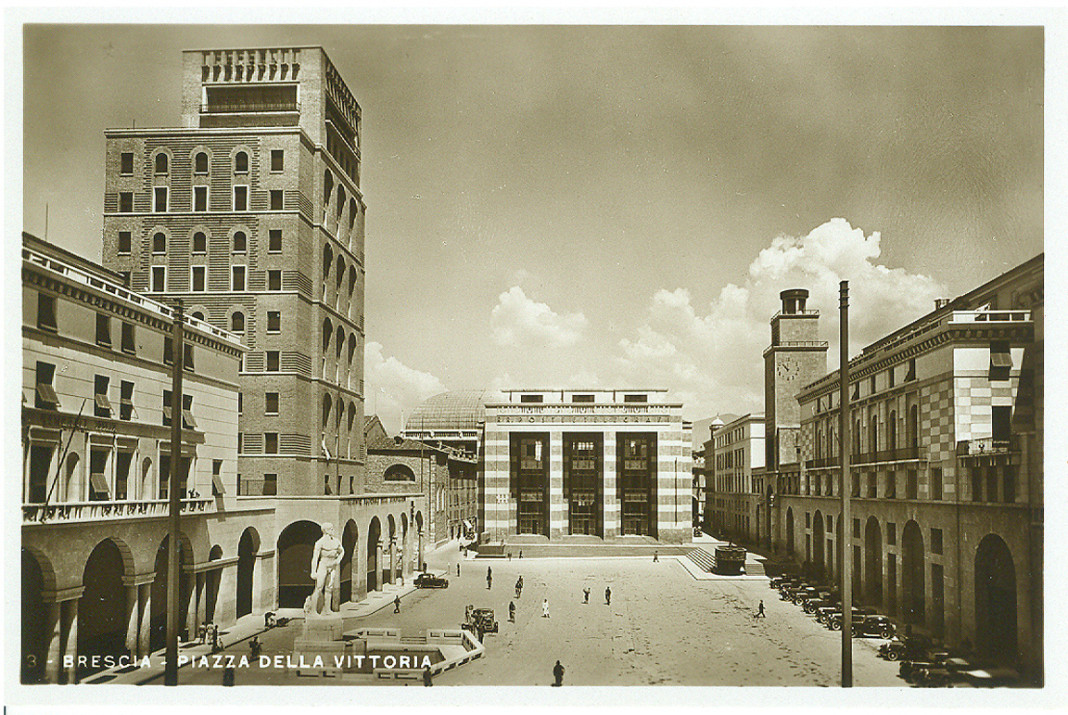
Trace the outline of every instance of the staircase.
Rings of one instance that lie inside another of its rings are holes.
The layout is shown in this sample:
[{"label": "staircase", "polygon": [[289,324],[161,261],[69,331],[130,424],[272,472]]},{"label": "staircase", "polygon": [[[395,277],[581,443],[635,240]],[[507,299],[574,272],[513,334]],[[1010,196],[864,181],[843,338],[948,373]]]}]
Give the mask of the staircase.
[{"label": "staircase", "polygon": [[709,572],[713,570],[715,562],[714,557],[702,548],[695,548],[690,550],[686,554],[687,557],[704,571]]}]

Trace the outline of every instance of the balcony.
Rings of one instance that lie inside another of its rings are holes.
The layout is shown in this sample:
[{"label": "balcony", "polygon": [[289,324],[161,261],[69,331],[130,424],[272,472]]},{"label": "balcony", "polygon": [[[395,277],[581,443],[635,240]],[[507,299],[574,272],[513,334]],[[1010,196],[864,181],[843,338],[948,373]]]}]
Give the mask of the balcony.
[{"label": "balcony", "polygon": [[982,438],[978,439],[957,441],[957,457],[962,461],[974,463],[988,459],[992,461],[996,458],[1005,458],[1019,453],[1019,445],[1015,439],[1003,439]]},{"label": "balcony", "polygon": [[[855,454],[850,456],[850,465],[864,465],[877,463],[916,460],[922,459],[919,446]],[[807,468],[815,468],[840,467],[839,456],[809,460],[805,463]]]},{"label": "balcony", "polygon": [[1006,322],[1015,323],[1027,322],[1031,320],[1031,312],[1027,310],[1009,310],[1005,311],[991,310],[984,310],[980,311],[955,311],[951,314],[949,322],[954,324],[979,322],[1002,323]]},{"label": "balcony", "polygon": [[[165,500],[72,502],[53,504],[23,504],[23,525],[34,525],[160,518],[168,517],[169,501]],[[181,515],[207,515],[215,512],[215,499],[211,497],[201,497],[193,499],[180,500]]]},{"label": "balcony", "polygon": [[230,102],[222,102],[202,103],[200,110],[202,114],[240,113],[275,113],[300,112],[300,102],[290,101],[232,101]]}]

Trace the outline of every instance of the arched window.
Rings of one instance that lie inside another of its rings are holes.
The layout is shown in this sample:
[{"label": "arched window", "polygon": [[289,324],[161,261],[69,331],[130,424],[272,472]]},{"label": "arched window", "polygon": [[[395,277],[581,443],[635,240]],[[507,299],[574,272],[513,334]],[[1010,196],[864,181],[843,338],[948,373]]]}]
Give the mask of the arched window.
[{"label": "arched window", "polygon": [[240,334],[245,332],[245,315],[241,312],[234,312],[231,317],[231,332]]},{"label": "arched window", "polygon": [[324,176],[324,194],[323,196],[324,206],[328,206],[333,189],[333,178],[331,172],[327,170]]},{"label": "arched window", "polygon": [[152,250],[153,253],[165,253],[167,245],[166,235],[162,232],[158,232],[153,235]]},{"label": "arched window", "polygon": [[233,240],[233,253],[243,253],[247,251],[247,235],[242,231],[238,231],[234,233]]},{"label": "arched window", "polygon": [[358,206],[354,199],[350,199],[349,206],[349,228],[350,232],[353,229],[356,219],[358,211]]},{"label": "arched window", "polygon": [[241,151],[234,156],[234,169],[235,173],[247,173],[249,169],[248,163],[249,165],[248,153]]},{"label": "arched window", "polygon": [[194,253],[206,253],[207,246],[206,235],[202,232],[197,231],[193,236],[193,244],[192,249]]},{"label": "arched window", "polygon": [[197,311],[192,314],[193,319],[194,318],[202,321],[206,319],[203,313],[199,311]]},{"label": "arched window", "polygon": [[337,218],[340,220],[344,210],[346,198],[346,193],[343,187],[339,185],[338,189],[337,212]]},{"label": "arched window", "polygon": [[206,152],[198,152],[194,158],[194,172],[200,174],[204,174],[208,173],[208,156]]},{"label": "arched window", "polygon": [[164,174],[168,173],[168,155],[164,153],[158,153],[155,158],[155,172],[158,174]]},{"label": "arched window", "polygon": [[385,481],[404,481],[415,482],[415,477],[414,473],[410,468],[405,465],[397,464],[390,467],[385,471],[384,478]]}]

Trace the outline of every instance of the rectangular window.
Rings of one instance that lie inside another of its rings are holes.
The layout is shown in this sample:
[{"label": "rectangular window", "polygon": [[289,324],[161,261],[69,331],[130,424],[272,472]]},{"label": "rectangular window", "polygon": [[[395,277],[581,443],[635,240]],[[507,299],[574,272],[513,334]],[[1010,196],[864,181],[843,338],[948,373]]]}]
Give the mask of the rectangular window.
[{"label": "rectangular window", "polygon": [[284,151],[279,149],[271,150],[271,172],[281,172],[284,168]]},{"label": "rectangular window", "polygon": [[280,190],[270,190],[269,194],[270,200],[270,210],[279,211],[283,209],[283,192]]},{"label": "rectangular window", "polygon": [[992,406],[992,439],[994,448],[1005,448],[1009,447],[1012,409],[1011,406]]},{"label": "rectangular window", "polygon": [[943,534],[942,529],[936,528],[931,528],[931,552],[934,554],[943,554]]},{"label": "rectangular window", "polygon": [[116,456],[115,483],[115,500],[126,500],[129,496],[128,491],[130,470],[134,453],[126,451],[119,451]]},{"label": "rectangular window", "polygon": [[1000,381],[1009,380],[1012,367],[1012,358],[1010,348],[1010,344],[1006,341],[996,341],[991,343],[990,347],[989,364],[989,380],[994,381]]},{"label": "rectangular window", "polygon": [[918,498],[918,479],[917,470],[913,469],[909,469],[906,473],[906,489],[905,498],[908,499],[913,500]]},{"label": "rectangular window", "polygon": [[197,425],[192,412],[193,396],[188,394],[183,394],[183,408],[182,413],[183,429],[197,429]]},{"label": "rectangular window", "polygon": [[646,403],[648,400],[647,395],[643,394],[625,394],[624,397],[624,403]]},{"label": "rectangular window", "polygon": [[237,398],[237,410],[239,415],[243,414],[243,393],[238,391]]},{"label": "rectangular window", "polygon": [[270,415],[277,415],[279,412],[279,393],[275,392],[267,392],[265,395],[265,414]]},{"label": "rectangular window", "polygon": [[118,231],[117,253],[122,254],[132,254],[132,233],[129,231]]},{"label": "rectangular window", "polygon": [[46,500],[48,491],[47,486],[50,475],[53,450],[52,446],[33,444],[30,450],[30,465],[29,488],[27,499],[28,503],[42,503]]},{"label": "rectangular window", "polygon": [[891,388],[895,386],[895,369],[892,367],[887,370],[888,386]]},{"label": "rectangular window", "polygon": [[915,358],[910,358],[908,362],[907,375],[906,373],[905,380],[907,382],[916,380],[916,362]]},{"label": "rectangular window", "polygon": [[233,211],[248,211],[248,186],[233,186]]},{"label": "rectangular window", "polygon": [[133,192],[119,192],[119,212],[124,213],[133,213]]},{"label": "rectangular window", "polygon": [[55,365],[38,361],[36,364],[36,382],[35,407],[43,409],[49,409],[56,410],[59,406],[59,400],[54,388]]},{"label": "rectangular window", "polygon": [[264,433],[264,454],[278,454],[278,433]]},{"label": "rectangular window", "polygon": [[133,174],[134,158],[134,154],[131,152],[122,152],[120,155],[120,174],[125,175],[129,175]]},{"label": "rectangular window", "polygon": [[97,313],[96,318],[96,344],[111,348],[111,328],[110,330],[111,321],[109,316]]},{"label": "rectangular window", "polygon": [[280,355],[279,351],[270,351],[266,351],[266,372],[276,372],[280,371]]},{"label": "rectangular window", "polygon": [[282,270],[267,270],[267,276],[268,282],[267,289],[269,291],[282,291]]},{"label": "rectangular window", "polygon": [[221,477],[221,473],[223,461],[217,459],[212,461],[212,484],[213,496],[220,496],[225,494],[225,489]]},{"label": "rectangular window", "polygon": [[167,187],[154,187],[153,196],[154,194],[154,212],[160,213],[167,212],[167,205],[168,191]]},{"label": "rectangular window", "polygon": [[206,290],[206,266],[193,266],[191,269],[192,273],[191,280],[192,285],[191,290],[195,292],[201,292]]},{"label": "rectangular window", "polygon": [[237,450],[239,454],[243,454],[243,433],[239,432],[237,434]]},{"label": "rectangular window", "polygon": [[277,489],[277,474],[265,473],[262,493],[265,496],[271,496],[276,495]]},{"label": "rectangular window", "polygon": [[543,397],[540,395],[521,395],[520,398],[521,403],[539,403],[543,402]]},{"label": "rectangular window", "polygon": [[172,392],[169,390],[164,390],[162,394],[162,424],[165,426],[171,426],[172,410],[171,406],[172,402]]},{"label": "rectangular window", "polygon": [[241,292],[245,291],[245,266],[232,266],[231,286],[231,290],[237,292]]},{"label": "rectangular window", "polygon": [[91,449],[90,454],[90,472],[89,501],[106,501],[110,499],[110,490],[105,476],[109,450],[101,449]]},{"label": "rectangular window", "polygon": [[268,251],[272,253],[282,252],[282,231],[279,229],[271,229],[269,232],[269,236]]},{"label": "rectangular window", "polygon": [[572,401],[575,403],[594,403],[594,395],[590,394],[577,394],[572,396]]},{"label": "rectangular window", "polygon": [[873,394],[877,392],[876,385],[876,376],[872,375],[870,378],[870,393]]},{"label": "rectangular window", "polygon": [[267,324],[266,329],[268,333],[277,333],[281,332],[281,315],[280,311],[267,311]]},{"label": "rectangular window", "polygon": [[190,344],[184,344],[183,365],[184,370],[194,371],[195,367],[194,360],[194,347]]},{"label": "rectangular window", "polygon": [[896,523],[887,523],[887,545],[896,545]]},{"label": "rectangular window", "polygon": [[930,474],[929,498],[933,500],[941,500],[943,493],[943,480],[942,469],[938,467],[931,467]]},{"label": "rectangular window", "polygon": [[131,354],[136,354],[135,327],[132,323],[121,322],[121,350],[126,353]]},{"label": "rectangular window", "polygon": [[208,186],[195,186],[193,189],[193,208],[194,212],[206,212],[208,209]]},{"label": "rectangular window", "polygon": [[54,332],[57,331],[56,310],[56,304],[55,297],[42,293],[38,293],[38,303],[37,324],[38,328]]},{"label": "rectangular window", "polygon": [[173,364],[174,358],[173,339],[169,337],[164,337],[163,358],[164,364]]},{"label": "rectangular window", "polygon": [[120,381],[120,405],[119,416],[121,420],[130,421],[134,413],[133,400],[134,383],[130,381]]},{"label": "rectangular window", "polygon": [[161,266],[152,266],[151,271],[151,292],[163,292],[165,289],[165,267]]},{"label": "rectangular window", "polygon": [[887,472],[886,494],[886,498],[896,498],[896,471],[891,470]]},{"label": "rectangular window", "polygon": [[110,381],[109,377],[96,374],[94,384],[94,415],[98,417],[109,418],[111,415],[112,407],[108,397],[108,393]]}]

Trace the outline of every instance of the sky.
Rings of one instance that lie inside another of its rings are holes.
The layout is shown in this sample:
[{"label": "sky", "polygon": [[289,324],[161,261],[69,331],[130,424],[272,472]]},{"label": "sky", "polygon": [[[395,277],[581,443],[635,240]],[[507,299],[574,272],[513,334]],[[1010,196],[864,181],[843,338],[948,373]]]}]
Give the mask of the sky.
[{"label": "sky", "polygon": [[829,341],[828,370],[837,368],[837,282],[850,280],[850,353],[932,310],[935,298],[961,294],[1043,251],[1044,30],[1040,27],[510,26],[321,25],[317,26],[37,25],[23,32],[23,228],[43,236],[47,205],[49,240],[99,261],[105,128],[177,125],[182,48],[322,44],[361,105],[363,120],[361,187],[367,204],[366,414],[377,413],[392,432],[424,398],[448,389],[526,387],[667,387],[692,420],[763,410],[762,351],[770,342],[769,322],[784,288],[809,288],[809,307],[822,310],[820,337]]}]

